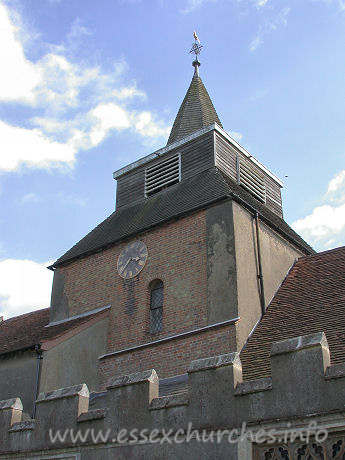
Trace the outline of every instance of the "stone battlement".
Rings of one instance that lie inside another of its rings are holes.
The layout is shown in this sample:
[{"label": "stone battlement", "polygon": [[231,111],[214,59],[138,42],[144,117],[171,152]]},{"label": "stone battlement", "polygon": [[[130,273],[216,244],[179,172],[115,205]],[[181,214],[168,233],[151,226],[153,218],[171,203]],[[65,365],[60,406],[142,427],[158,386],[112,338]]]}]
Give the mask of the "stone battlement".
[{"label": "stone battlement", "polygon": [[[133,448],[142,453],[142,458],[162,458],[148,455],[140,443],[120,445],[112,439],[122,430],[155,430],[159,433],[170,430],[172,434],[179,430],[185,430],[191,422],[193,429],[219,430],[240,426],[244,421],[248,424],[278,419],[287,419],[344,410],[345,398],[345,365],[331,366],[329,349],[325,335],[320,333],[274,343],[271,352],[272,377],[250,381],[242,381],[242,367],[238,352],[194,361],[190,364],[187,392],[170,396],[159,397],[159,379],[154,369],[113,379],[107,387],[105,408],[89,410],[89,392],[85,384],[39,394],[35,420],[22,420],[22,405],[19,398],[0,402],[0,421],[1,431],[0,458],[28,458],[28,454],[39,459],[43,450],[47,456],[52,450],[67,453],[66,458],[113,458],[109,452],[118,446],[117,459],[132,455]],[[111,430],[113,437],[95,446],[90,440],[74,442],[68,437],[63,441],[52,444],[48,429],[64,431],[71,428],[75,431],[92,429],[96,432]],[[102,453],[96,457],[95,449],[108,449]],[[169,446],[171,456],[172,449],[179,449],[179,445]],[[151,455],[154,451],[156,444],[151,444]],[[220,454],[214,451],[212,455],[216,458]],[[219,445],[209,449],[222,449]],[[127,447],[126,454],[120,452]],[[73,457],[74,452],[78,452],[78,456]],[[189,456],[184,449],[184,455]]]}]

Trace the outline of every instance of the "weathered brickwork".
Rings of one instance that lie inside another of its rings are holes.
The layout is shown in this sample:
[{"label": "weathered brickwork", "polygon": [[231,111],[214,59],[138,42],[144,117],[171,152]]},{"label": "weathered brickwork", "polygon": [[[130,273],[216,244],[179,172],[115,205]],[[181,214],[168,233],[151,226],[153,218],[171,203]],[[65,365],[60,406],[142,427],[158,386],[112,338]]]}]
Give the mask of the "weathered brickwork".
[{"label": "weathered brickwork", "polygon": [[[201,211],[142,234],[137,238],[146,244],[149,254],[146,266],[139,275],[130,280],[124,280],[117,273],[117,260],[120,253],[132,240],[127,241],[103,251],[75,261],[61,268],[65,278],[64,289],[68,302],[70,316],[111,304],[107,352],[119,350],[195,329],[207,326],[207,252],[206,211]],[[172,341],[164,345],[147,348],[137,353],[120,355],[116,360],[116,375],[154,366],[162,377],[176,374],[186,371],[186,363],[195,358],[231,351],[236,348],[228,332],[211,331],[176,342]],[[150,283],[156,279],[161,279],[164,285],[163,328],[159,333],[150,334]],[[104,367],[110,366],[114,376],[114,364],[109,361]],[[102,377],[100,381],[105,382],[106,377]],[[102,373],[107,374],[106,368]]]},{"label": "weathered brickwork", "polygon": [[236,350],[235,331],[235,324],[233,323],[212,329],[203,331],[187,337],[182,337],[163,343],[154,345],[141,349],[127,352],[117,355],[104,358],[100,361],[100,388],[105,390],[110,378],[122,375],[126,372],[132,373],[143,371],[151,367],[155,369],[160,378],[186,373],[191,359],[198,359],[212,356],[216,353],[221,354]]}]

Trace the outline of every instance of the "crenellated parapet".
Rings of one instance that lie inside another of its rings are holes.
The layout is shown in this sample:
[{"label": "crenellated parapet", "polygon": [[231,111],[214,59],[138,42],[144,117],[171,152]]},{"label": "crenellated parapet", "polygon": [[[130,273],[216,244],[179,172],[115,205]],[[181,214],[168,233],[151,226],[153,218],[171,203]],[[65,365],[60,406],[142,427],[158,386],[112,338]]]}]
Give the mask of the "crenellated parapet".
[{"label": "crenellated parapet", "polygon": [[[106,456],[114,448],[126,449],[127,455],[137,456],[142,451],[142,458],[151,458],[146,453],[147,444],[134,437],[144,430],[147,437],[154,429],[156,438],[162,436],[163,430],[172,437],[179,429],[183,440],[189,425],[198,430],[221,430],[241,426],[243,422],[256,424],[270,420],[287,420],[299,417],[343,411],[345,403],[345,365],[332,366],[326,337],[323,332],[274,343],[271,352],[272,377],[253,381],[243,381],[241,361],[237,352],[193,361],[189,367],[188,392],[159,398],[159,380],[155,370],[150,370],[113,379],[108,385],[103,408],[89,408],[89,393],[86,385],[79,385],[39,395],[37,402],[36,420],[22,420],[22,406],[19,398],[0,402],[0,419],[1,433],[0,458],[15,458],[17,452],[35,453],[52,450],[74,453],[77,445],[81,458],[89,459],[90,449],[108,449],[100,458],[115,458]],[[57,430],[62,434],[71,429],[74,435],[79,431],[83,436],[88,430],[88,436],[84,439],[73,440],[69,433],[64,439],[53,442],[51,436],[56,434]],[[234,446],[209,445],[210,452],[216,459],[222,449],[234,449]],[[181,444],[166,445],[170,452],[179,452]],[[91,429],[96,436],[101,431],[103,437],[94,442],[91,438]],[[151,449],[158,448],[156,442],[151,442]],[[128,437],[134,429],[135,436]],[[229,454],[224,450],[222,455]]]}]

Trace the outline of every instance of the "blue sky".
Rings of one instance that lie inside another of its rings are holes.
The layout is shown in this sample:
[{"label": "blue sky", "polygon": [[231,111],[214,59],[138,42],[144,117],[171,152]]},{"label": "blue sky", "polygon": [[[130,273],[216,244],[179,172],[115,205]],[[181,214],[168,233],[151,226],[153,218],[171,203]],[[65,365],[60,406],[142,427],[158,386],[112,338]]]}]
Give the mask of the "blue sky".
[{"label": "blue sky", "polygon": [[61,255],[114,210],[116,182],[112,179],[113,171],[165,145],[170,128],[192,77],[192,58],[189,53],[195,29],[203,45],[200,73],[225,129],[284,182],[283,199],[285,218],[315,249],[320,251],[345,244],[345,0],[67,0],[0,0],[0,143],[0,313],[8,317],[49,305],[52,275],[45,267]]}]

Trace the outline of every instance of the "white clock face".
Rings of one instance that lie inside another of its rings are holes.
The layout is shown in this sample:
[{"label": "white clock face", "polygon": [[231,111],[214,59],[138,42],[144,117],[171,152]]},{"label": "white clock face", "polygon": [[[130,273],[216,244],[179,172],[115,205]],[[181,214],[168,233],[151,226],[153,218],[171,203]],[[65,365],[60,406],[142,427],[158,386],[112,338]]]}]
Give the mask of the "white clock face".
[{"label": "white clock face", "polygon": [[141,241],[135,241],[124,248],[121,252],[118,259],[117,266],[118,273],[122,278],[126,279],[130,279],[138,275],[144,267],[147,260],[148,255],[148,251],[146,245]]}]

